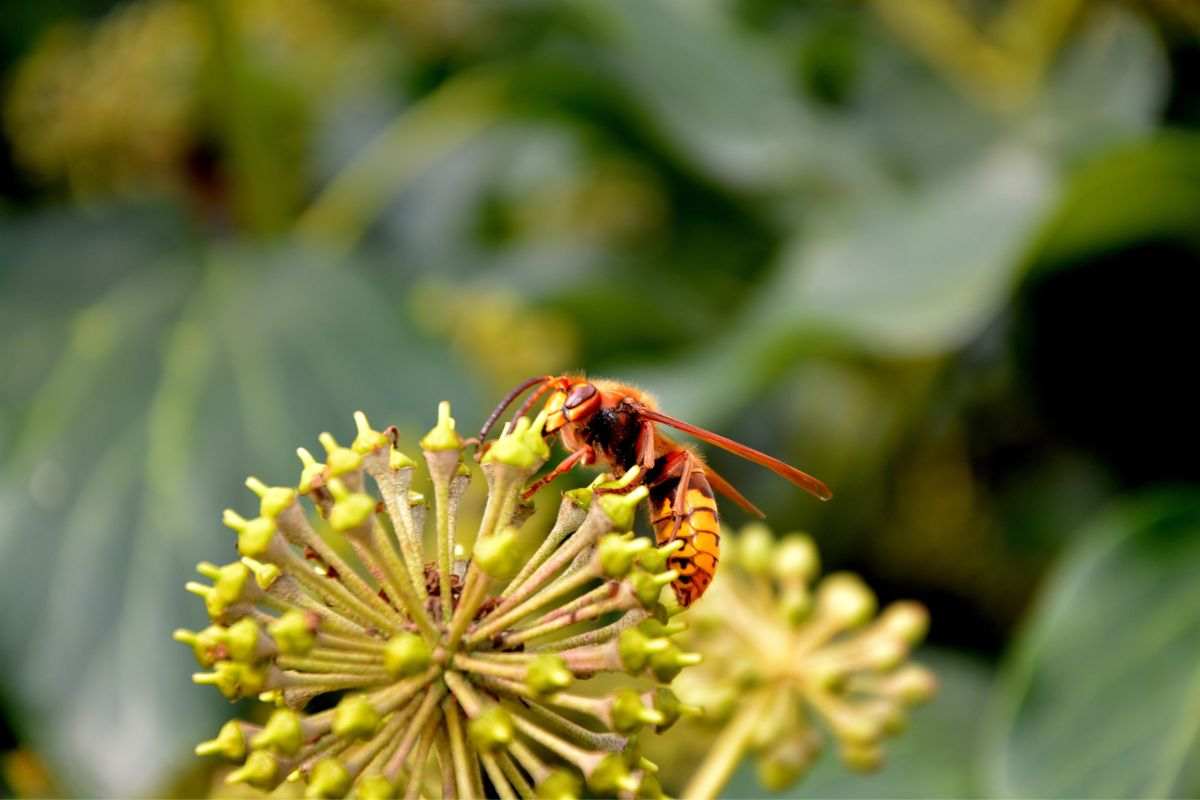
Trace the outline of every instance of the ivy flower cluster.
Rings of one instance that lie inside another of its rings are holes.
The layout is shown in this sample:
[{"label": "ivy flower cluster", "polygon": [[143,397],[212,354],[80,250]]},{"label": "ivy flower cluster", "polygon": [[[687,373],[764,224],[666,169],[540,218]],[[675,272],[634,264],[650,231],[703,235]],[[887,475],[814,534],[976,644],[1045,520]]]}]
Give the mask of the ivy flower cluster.
[{"label": "ivy flower cluster", "polygon": [[[663,731],[687,711],[667,684],[701,658],[676,644],[685,627],[660,604],[660,592],[676,575],[665,567],[669,551],[631,534],[635,509],[647,493],[634,472],[565,493],[553,525],[535,548],[520,530],[533,510],[519,498],[522,489],[549,456],[543,415],[510,424],[480,460],[488,491],[469,560],[460,559],[459,504],[472,476],[448,403],[442,403],[437,424],[419,443],[433,488],[431,501],[410,489],[417,463],[399,450],[397,429],[374,430],[361,412],[355,415],[357,435],[348,447],[323,433],[324,463],[301,448],[302,472],[297,486],[268,486],[253,477],[246,484],[260,499],[257,516],[225,511],[224,522],[235,531],[241,559],[222,566],[202,562],[197,569],[207,580],[186,587],[203,598],[213,624],[200,631],[176,631],[204,668],[193,680],[215,687],[230,700],[254,696],[274,707],[260,724],[234,718],[196,751],[237,761],[227,780],[268,790],[287,785],[309,797],[573,797],[587,789],[601,796],[659,796],[655,765],[641,755],[637,741],[648,730]],[[598,673],[614,673],[603,691],[587,691]],[[433,530],[427,554],[425,527],[428,508]]]},{"label": "ivy flower cluster", "polygon": [[883,765],[883,741],[904,729],[910,708],[933,697],[937,680],[927,668],[909,662],[910,650],[923,639],[928,627],[928,612],[916,602],[894,602],[877,615],[877,598],[859,577],[842,571],[817,580],[821,565],[815,543],[805,534],[792,534],[776,540],[763,524],[747,525],[739,535],[726,537],[721,567],[704,600],[688,614],[692,628],[685,640],[703,654],[704,664],[682,677],[677,688],[681,697],[704,708],[706,721],[724,724],[705,760],[692,776],[683,796],[694,798],[715,797],[738,764],[748,754],[756,758],[760,782],[773,791],[783,790],[801,778],[817,760],[828,734],[836,741],[842,761],[850,769],[869,772]]}]

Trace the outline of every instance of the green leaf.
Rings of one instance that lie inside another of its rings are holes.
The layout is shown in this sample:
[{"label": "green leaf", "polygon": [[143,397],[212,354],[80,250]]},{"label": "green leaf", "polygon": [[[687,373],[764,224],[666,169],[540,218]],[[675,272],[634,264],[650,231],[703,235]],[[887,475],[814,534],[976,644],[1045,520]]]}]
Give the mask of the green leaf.
[{"label": "green leaf", "polygon": [[939,692],[930,705],[913,711],[909,728],[885,743],[886,764],[878,773],[866,775],[849,772],[838,760],[835,746],[828,746],[813,770],[791,789],[777,794],[769,794],[758,784],[753,763],[748,761],[735,774],[722,796],[732,798],[774,797],[867,798],[960,798],[977,796],[972,771],[979,723],[978,710],[986,698],[991,673],[980,663],[949,651],[927,649],[918,654],[918,660],[938,674]]},{"label": "green leaf", "polygon": [[[833,348],[887,357],[928,357],[950,352],[980,333],[1008,300],[1034,233],[1056,195],[1057,177],[1037,151],[1007,147],[992,151],[966,170],[902,196],[891,196],[827,221],[823,229],[798,239],[734,329],[676,368],[659,370],[649,382],[677,414],[701,420],[738,405],[796,356]],[[702,375],[736,374],[749,376],[741,381],[727,381],[705,393],[687,391]]]},{"label": "green leaf", "polygon": [[1200,242],[1195,222],[1200,216],[1200,135],[1174,131],[1115,148],[1089,161],[1081,167],[1068,184],[1063,201],[1047,227],[1038,254],[1038,262],[1047,265],[1059,265],[1151,238],[1177,238]]},{"label": "green leaf", "polygon": [[[328,265],[300,251],[219,249],[200,259],[185,249],[178,258],[139,266],[71,318],[65,344],[38,390],[19,405],[27,410],[0,467],[0,563],[4,568],[0,588],[0,665],[21,736],[50,757],[55,772],[73,791],[94,796],[129,796],[160,791],[173,770],[191,761],[190,746],[215,731],[226,704],[211,692],[191,684],[192,655],[170,639],[172,628],[205,625],[203,606],[181,588],[199,560],[229,561],[237,557],[232,536],[218,521],[226,505],[250,512],[256,503],[240,482],[251,473],[273,484],[296,482],[295,446],[312,446],[323,429],[346,441],[353,433],[351,413],[361,407],[378,427],[393,423],[415,432],[432,419],[437,399],[454,398],[464,419],[474,414],[462,377],[442,351],[418,342],[398,313],[398,303],[353,264]],[[54,300],[34,290],[36,275],[22,274],[7,281],[4,305]],[[60,281],[90,265],[58,263]]]},{"label": "green leaf", "polygon": [[1195,759],[1200,731],[1200,549],[1200,495],[1193,491],[1157,494],[1123,504],[1100,517],[1070,549],[1049,579],[994,693],[986,725],[986,745],[983,751],[987,795],[1012,797],[1145,797],[1192,796],[1199,787],[1182,779],[1189,758]]},{"label": "green leaf", "polygon": [[602,63],[611,69],[616,80],[626,85],[657,134],[695,166],[712,178],[736,190],[772,189],[794,184],[797,179],[816,176],[852,181],[871,180],[871,173],[839,124],[815,112],[791,83],[788,62],[763,44],[736,31],[731,17],[703,4],[674,3],[663,0],[576,0],[573,4],[593,25]]}]

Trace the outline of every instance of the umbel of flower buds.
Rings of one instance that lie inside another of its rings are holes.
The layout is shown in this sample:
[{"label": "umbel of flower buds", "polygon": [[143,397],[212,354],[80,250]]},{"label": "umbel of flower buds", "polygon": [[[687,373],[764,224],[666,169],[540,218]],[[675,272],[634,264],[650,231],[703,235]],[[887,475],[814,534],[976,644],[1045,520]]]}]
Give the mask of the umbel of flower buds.
[{"label": "umbel of flower buds", "polygon": [[[674,642],[684,628],[659,602],[660,591],[675,575],[664,571],[665,555],[628,532],[645,488],[630,489],[635,474],[568,492],[549,531],[522,531],[532,509],[520,501],[520,491],[549,455],[543,431],[545,416],[520,420],[495,441],[480,462],[489,490],[469,559],[460,560],[459,502],[472,476],[447,402],[440,405],[437,425],[419,442],[434,490],[430,501],[410,489],[417,462],[399,451],[396,428],[375,431],[361,412],[355,415],[357,435],[347,447],[322,433],[323,463],[301,448],[302,470],[296,487],[271,487],[252,477],[246,484],[259,500],[258,514],[225,512],[224,523],[236,532],[240,560],[224,566],[202,563],[197,570],[211,583],[191,582],[186,588],[203,598],[212,624],[200,631],[176,631],[204,669],[193,680],[214,686],[230,700],[253,696],[275,707],[262,724],[233,719],[195,751],[237,761],[227,780],[269,790],[291,781],[307,797],[336,797],[572,797],[587,789],[595,795],[659,796],[654,765],[639,754],[638,737],[648,729],[663,731],[687,710],[667,686],[682,669],[700,660]],[[624,677],[590,692],[590,677],[607,672]],[[310,702],[325,695],[338,699],[318,712],[305,713]]]},{"label": "umbel of flower buds", "polygon": [[836,742],[842,761],[851,769],[868,772],[883,764],[882,741],[904,729],[909,708],[930,698],[937,687],[933,674],[923,667],[907,662],[911,649],[923,639],[928,625],[927,611],[915,602],[895,602],[878,614],[874,593],[855,575],[837,572],[817,581],[821,562],[809,536],[794,533],[776,541],[762,524],[753,524],[727,539],[721,571],[708,592],[710,596],[689,615],[694,627],[685,639],[704,655],[704,664],[686,675],[677,689],[683,698],[705,708],[705,721],[725,724],[714,748],[683,793],[690,798],[714,797],[744,754],[755,754],[761,784],[774,791],[783,790],[802,777],[820,755],[827,730]]}]

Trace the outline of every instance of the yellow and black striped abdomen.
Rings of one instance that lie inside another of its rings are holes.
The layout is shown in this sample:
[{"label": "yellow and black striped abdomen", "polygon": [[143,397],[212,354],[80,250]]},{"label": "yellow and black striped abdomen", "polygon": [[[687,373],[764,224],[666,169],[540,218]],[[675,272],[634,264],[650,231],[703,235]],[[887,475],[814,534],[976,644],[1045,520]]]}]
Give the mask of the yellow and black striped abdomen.
[{"label": "yellow and black striped abdomen", "polygon": [[650,494],[651,519],[658,544],[663,545],[678,539],[684,544],[668,558],[668,569],[676,570],[679,574],[672,587],[681,605],[687,607],[702,595],[711,581],[718,565],[720,533],[718,512],[711,487],[701,470],[697,469],[690,473],[686,492],[678,510],[674,507],[680,478],[670,478],[651,487]]}]

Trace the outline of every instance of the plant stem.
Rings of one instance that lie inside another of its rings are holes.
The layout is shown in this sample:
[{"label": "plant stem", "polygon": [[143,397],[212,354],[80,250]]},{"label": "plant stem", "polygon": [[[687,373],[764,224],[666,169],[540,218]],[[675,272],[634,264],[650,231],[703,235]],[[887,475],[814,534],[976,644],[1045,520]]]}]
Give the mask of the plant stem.
[{"label": "plant stem", "polygon": [[699,800],[711,800],[717,797],[742,759],[755,729],[770,707],[773,696],[770,691],[763,691],[755,697],[751,697],[718,736],[700,768],[693,777],[680,796]]}]

